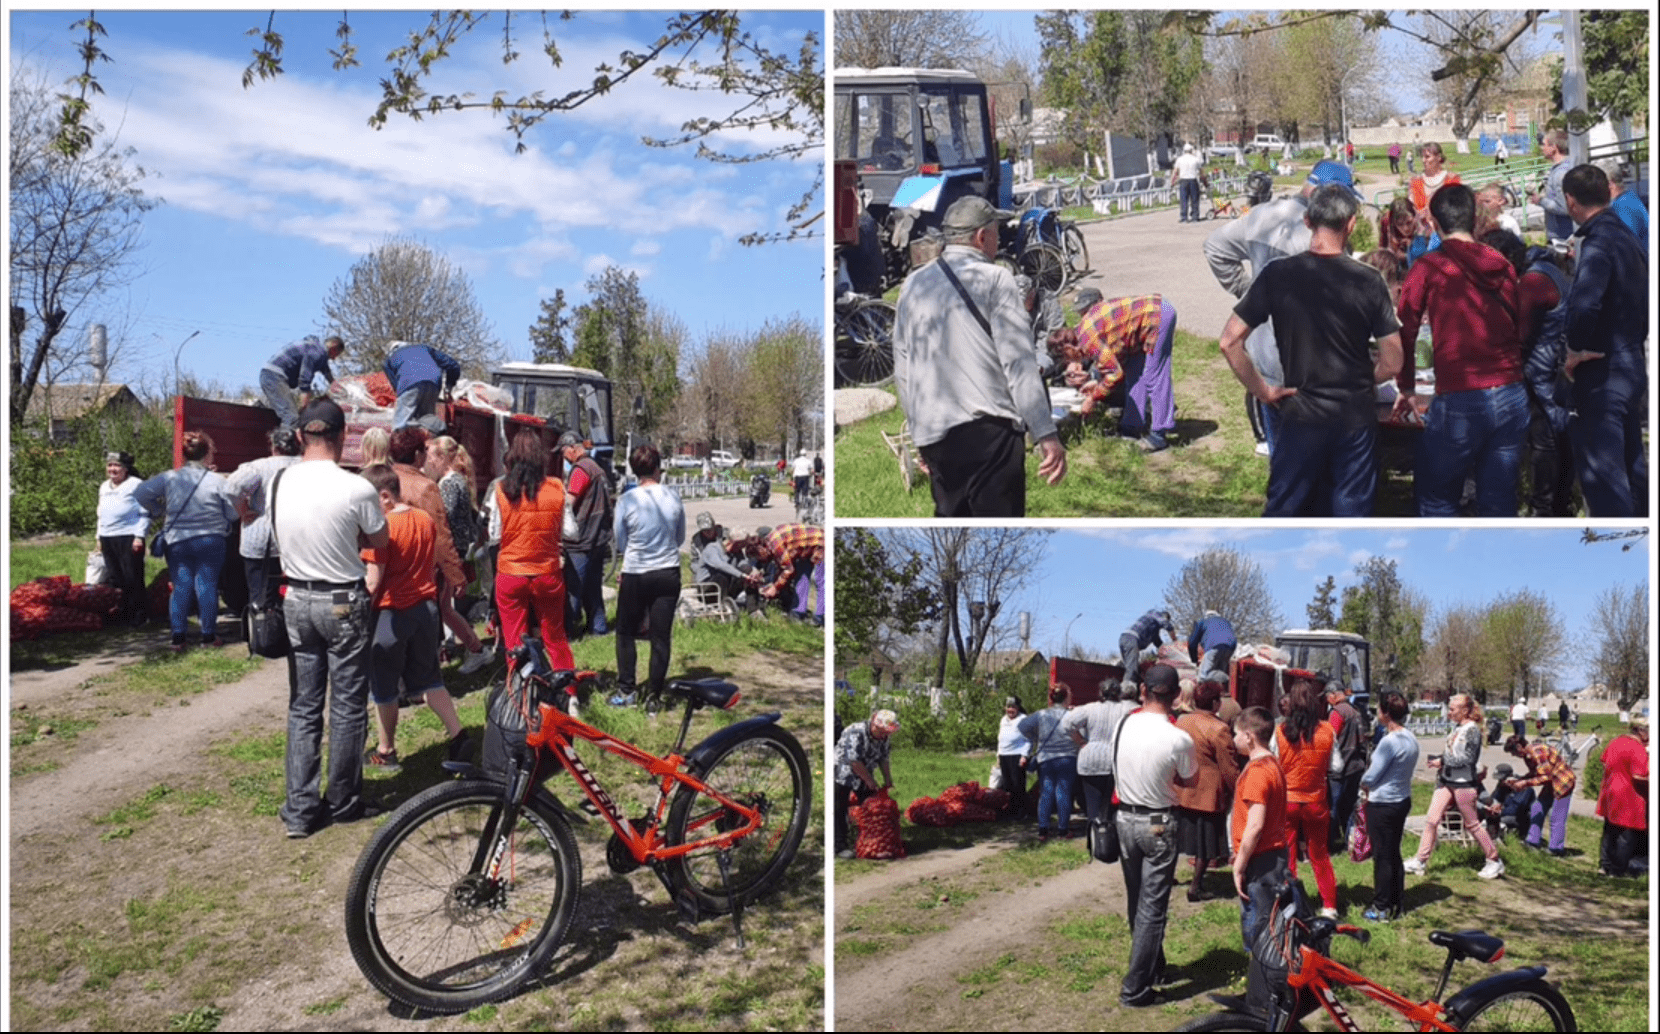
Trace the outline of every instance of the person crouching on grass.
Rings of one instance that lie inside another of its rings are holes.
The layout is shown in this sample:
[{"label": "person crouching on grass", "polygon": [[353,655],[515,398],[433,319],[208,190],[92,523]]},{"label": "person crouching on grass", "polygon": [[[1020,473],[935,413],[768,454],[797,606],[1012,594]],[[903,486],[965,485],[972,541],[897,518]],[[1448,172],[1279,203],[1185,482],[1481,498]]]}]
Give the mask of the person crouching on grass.
[{"label": "person crouching on grass", "polygon": [[1255,941],[1272,913],[1277,885],[1288,873],[1286,838],[1287,793],[1284,772],[1268,746],[1274,735],[1274,720],[1263,707],[1249,707],[1234,722],[1234,748],[1248,760],[1235,785],[1231,831],[1234,849],[1232,864],[1234,883],[1242,908],[1242,933],[1249,960],[1247,974],[1247,1003],[1258,1015],[1267,1015],[1272,990],[1255,952]]},{"label": "person crouching on grass", "polygon": [[367,771],[390,775],[402,770],[395,745],[401,681],[412,695],[422,695],[444,726],[448,739],[448,760],[468,760],[471,744],[458,718],[454,702],[443,685],[440,664],[441,628],[437,601],[436,564],[436,526],[430,515],[401,501],[399,474],[388,464],[374,464],[361,473],[376,490],[387,519],[389,542],[385,547],[362,552],[367,566],[366,584],[377,614],[371,648],[371,693],[377,717],[378,745],[365,752],[364,763]]}]

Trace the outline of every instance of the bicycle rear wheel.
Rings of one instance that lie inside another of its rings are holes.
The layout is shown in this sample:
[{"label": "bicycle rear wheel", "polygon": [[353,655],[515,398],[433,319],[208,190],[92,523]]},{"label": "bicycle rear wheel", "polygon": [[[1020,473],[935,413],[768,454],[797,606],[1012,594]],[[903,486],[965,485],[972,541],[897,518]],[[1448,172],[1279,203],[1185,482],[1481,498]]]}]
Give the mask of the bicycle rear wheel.
[{"label": "bicycle rear wheel", "polygon": [[[533,801],[518,811],[511,828],[498,831],[506,807],[502,785],[484,779],[443,783],[412,798],[371,838],[353,871],[346,902],[346,931],[354,959],[371,984],[391,998],[424,1011],[456,1013],[514,995],[544,967],[563,939],[573,914],[580,884],[580,861],[574,837],[565,818]],[[503,853],[496,878],[489,877],[490,858],[499,846]]]},{"label": "bicycle rear wheel", "polygon": [[894,368],[892,337],[896,313],[892,305],[881,299],[870,299],[861,302],[844,316],[837,318],[834,363],[836,373],[842,381],[855,386],[881,387],[892,379]]},{"label": "bicycle rear wheel", "polygon": [[1040,243],[1027,246],[1017,258],[1020,271],[1031,278],[1035,285],[1053,294],[1058,294],[1064,290],[1069,280],[1067,260],[1059,248],[1051,244]]},{"label": "bicycle rear wheel", "polygon": [[[680,856],[669,861],[670,879],[693,894],[701,910],[716,914],[730,913],[735,897],[746,904],[773,889],[798,851],[807,825],[811,803],[811,775],[805,752],[793,735],[775,725],[766,725],[721,752],[698,776],[710,787],[762,813],[763,826],[736,843],[730,853],[730,883],[723,876],[714,850]],[[672,802],[667,822],[666,841],[671,848],[743,826],[743,818],[713,799],[689,787],[682,787]]]},{"label": "bicycle rear wheel", "polygon": [[1519,987],[1493,994],[1473,1003],[1460,1016],[1449,1019],[1462,1031],[1510,1031],[1541,1032],[1554,1031],[1573,1032],[1578,1030],[1571,1008],[1561,994],[1543,981],[1533,981]]}]

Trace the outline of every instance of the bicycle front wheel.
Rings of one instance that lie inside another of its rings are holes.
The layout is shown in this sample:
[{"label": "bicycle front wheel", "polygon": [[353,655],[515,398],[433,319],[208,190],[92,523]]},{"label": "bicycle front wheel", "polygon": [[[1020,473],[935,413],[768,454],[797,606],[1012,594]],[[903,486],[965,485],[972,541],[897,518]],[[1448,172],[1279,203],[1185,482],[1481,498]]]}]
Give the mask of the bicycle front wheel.
[{"label": "bicycle front wheel", "polygon": [[[346,931],[353,956],[368,981],[392,999],[429,1012],[456,1013],[513,995],[541,971],[561,942],[572,918],[580,884],[580,861],[576,841],[564,816],[533,802],[517,810],[508,829],[502,785],[486,780],[463,780],[434,786],[404,804],[367,844],[352,874],[346,904]],[[500,860],[492,877],[490,860],[500,851]]]},{"label": "bicycle front wheel", "polygon": [[1076,225],[1067,225],[1061,241],[1072,280],[1076,280],[1089,270],[1089,257],[1081,230]]},{"label": "bicycle front wheel", "polygon": [[1578,1029],[1570,1006],[1560,993],[1542,980],[1535,980],[1519,987],[1496,993],[1473,1002],[1460,1016],[1448,1019],[1460,1030],[1474,1032],[1505,1031],[1542,1032],[1554,1031],[1573,1032]]},{"label": "bicycle front wheel", "polygon": [[[693,894],[701,910],[716,914],[730,913],[735,897],[746,904],[773,889],[798,851],[808,822],[811,803],[811,773],[804,750],[790,733],[774,725],[766,725],[722,751],[698,776],[711,788],[762,813],[762,827],[737,842],[730,852],[730,882],[723,876],[716,852],[709,850],[680,856],[670,861],[670,879]],[[743,826],[744,818],[712,798],[689,787],[682,787],[671,804],[665,840],[671,847],[693,842]]]}]

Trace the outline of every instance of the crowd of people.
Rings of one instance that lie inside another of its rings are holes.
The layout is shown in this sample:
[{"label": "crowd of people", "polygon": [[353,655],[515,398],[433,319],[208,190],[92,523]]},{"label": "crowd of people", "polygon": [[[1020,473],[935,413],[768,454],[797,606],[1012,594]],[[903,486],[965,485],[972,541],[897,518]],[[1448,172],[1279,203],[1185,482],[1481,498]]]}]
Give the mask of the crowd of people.
[{"label": "crowd of people", "polygon": [[[1163,937],[1181,855],[1193,860],[1188,900],[1199,903],[1218,896],[1205,888],[1206,872],[1227,866],[1241,911],[1241,941],[1250,955],[1281,881],[1298,876],[1300,845],[1305,846],[1321,914],[1336,918],[1342,907],[1332,854],[1340,850],[1369,851],[1373,868],[1363,919],[1387,924],[1407,910],[1406,875],[1424,875],[1450,811],[1485,855],[1477,877],[1494,880],[1505,874],[1498,839],[1561,856],[1568,805],[1576,785],[1573,769],[1551,745],[1513,734],[1503,748],[1520,763],[1482,766],[1483,715],[1468,694],[1454,694],[1445,705],[1451,729],[1424,761],[1436,784],[1415,853],[1404,855],[1403,844],[1422,747],[1407,726],[1409,703],[1401,692],[1385,690],[1372,713],[1340,684],[1293,678],[1273,712],[1232,700],[1225,673],[1185,683],[1170,664],[1154,663],[1130,677],[1102,682],[1099,699],[1074,707],[1071,687],[1055,682],[1044,709],[1027,714],[1018,697],[1008,696],[997,739],[998,770],[1010,817],[1027,823],[1035,812],[1038,843],[1072,835],[1073,785],[1080,784],[1093,852],[1099,857],[1099,829],[1109,823],[1116,832],[1131,939],[1119,1000],[1128,1008],[1156,1004],[1175,974],[1164,956]],[[1610,877],[1645,872],[1648,777],[1648,718],[1638,714],[1606,750],[1597,813],[1604,821],[1598,869]],[[899,726],[891,711],[848,727],[836,747],[837,849],[847,847],[846,805],[892,786],[889,739]],[[1267,976],[1253,957],[1248,970],[1248,1003],[1259,1010],[1266,1004]],[[1146,620],[1157,631],[1169,617],[1153,610]],[[1033,773],[1039,782],[1035,810],[1027,784]],[[1202,652],[1233,646],[1216,641]]]}]

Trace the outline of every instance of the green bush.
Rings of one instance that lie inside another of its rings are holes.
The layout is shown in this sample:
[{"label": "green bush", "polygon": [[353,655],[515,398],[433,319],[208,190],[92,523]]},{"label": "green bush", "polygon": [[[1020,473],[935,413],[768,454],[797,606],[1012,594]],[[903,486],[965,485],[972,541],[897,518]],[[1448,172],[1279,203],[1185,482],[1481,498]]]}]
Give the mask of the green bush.
[{"label": "green bush", "polygon": [[1595,748],[1587,759],[1579,783],[1580,796],[1595,800],[1599,797],[1601,784],[1604,772],[1603,754],[1606,747],[1605,743]]},{"label": "green bush", "polygon": [[958,677],[948,677],[939,712],[935,712],[926,692],[885,701],[900,717],[900,729],[895,738],[896,744],[915,749],[956,753],[995,748],[999,723],[1003,715],[1005,697],[1013,692],[1026,702],[1029,711],[1044,704],[1045,685],[1039,681],[1017,676],[996,676],[988,683],[983,680],[966,681]]},{"label": "green bush", "polygon": [[129,416],[84,419],[72,425],[69,442],[55,443],[27,428],[13,429],[11,456],[11,536],[17,538],[45,533],[86,534],[95,531],[98,487],[106,479],[104,455],[109,451],[125,451],[133,453],[139,470],[147,476],[172,467],[172,423],[146,411],[136,422]]},{"label": "green bush", "polygon": [[1356,221],[1354,230],[1349,239],[1349,244],[1353,254],[1357,257],[1373,250],[1377,247],[1377,235],[1375,222],[1363,215]]}]

